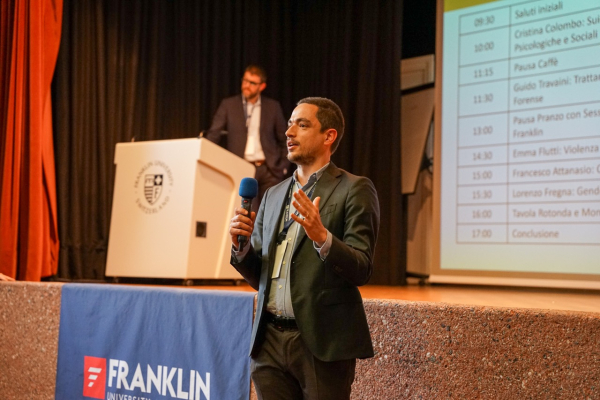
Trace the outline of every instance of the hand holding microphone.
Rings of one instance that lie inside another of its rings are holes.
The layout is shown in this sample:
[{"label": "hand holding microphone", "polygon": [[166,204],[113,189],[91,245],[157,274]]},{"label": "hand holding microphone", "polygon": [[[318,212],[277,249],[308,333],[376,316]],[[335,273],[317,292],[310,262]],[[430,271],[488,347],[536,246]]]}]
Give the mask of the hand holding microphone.
[{"label": "hand holding microphone", "polygon": [[230,224],[230,236],[231,234],[233,244],[240,250],[242,250],[252,233],[255,216],[251,211],[252,200],[258,195],[258,182],[253,178],[243,178],[239,188],[239,194],[241,198],[241,206],[235,210],[235,215]]}]

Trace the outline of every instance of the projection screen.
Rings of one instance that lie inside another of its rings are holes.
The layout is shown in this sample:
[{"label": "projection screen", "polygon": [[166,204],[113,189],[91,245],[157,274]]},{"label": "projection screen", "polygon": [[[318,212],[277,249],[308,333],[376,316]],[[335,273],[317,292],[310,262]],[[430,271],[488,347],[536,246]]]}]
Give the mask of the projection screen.
[{"label": "projection screen", "polygon": [[430,276],[430,282],[488,284],[600,289],[600,2],[596,0],[559,1],[545,0],[528,1],[438,0],[436,58],[436,122],[434,193],[434,240],[439,241]]}]

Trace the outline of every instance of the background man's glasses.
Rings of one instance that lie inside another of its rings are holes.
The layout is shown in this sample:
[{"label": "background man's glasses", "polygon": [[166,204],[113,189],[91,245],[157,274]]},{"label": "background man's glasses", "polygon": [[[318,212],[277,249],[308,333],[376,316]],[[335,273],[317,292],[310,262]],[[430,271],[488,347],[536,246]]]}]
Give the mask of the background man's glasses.
[{"label": "background man's glasses", "polygon": [[257,86],[261,84],[261,82],[255,82],[242,78],[242,83],[246,83],[254,87],[255,86]]}]

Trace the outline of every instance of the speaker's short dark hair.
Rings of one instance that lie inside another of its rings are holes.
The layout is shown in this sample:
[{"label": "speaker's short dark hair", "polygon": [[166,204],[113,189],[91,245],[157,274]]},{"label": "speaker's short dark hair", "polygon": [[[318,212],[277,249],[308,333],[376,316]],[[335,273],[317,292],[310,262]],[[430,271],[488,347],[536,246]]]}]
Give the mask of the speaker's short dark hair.
[{"label": "speaker's short dark hair", "polygon": [[305,104],[311,104],[317,106],[318,110],[316,115],[321,125],[321,132],[330,129],[335,129],[337,132],[337,137],[331,147],[332,154],[336,151],[343,136],[345,126],[343,114],[339,106],[334,102],[328,98],[316,97],[307,97],[299,101],[296,105]]}]

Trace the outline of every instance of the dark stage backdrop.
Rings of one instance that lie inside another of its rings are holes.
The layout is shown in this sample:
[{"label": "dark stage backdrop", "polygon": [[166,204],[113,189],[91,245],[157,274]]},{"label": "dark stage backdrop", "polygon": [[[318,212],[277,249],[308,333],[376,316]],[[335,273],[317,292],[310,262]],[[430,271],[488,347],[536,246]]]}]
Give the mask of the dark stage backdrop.
[{"label": "dark stage backdrop", "polygon": [[104,278],[115,169],[113,162],[115,145],[119,142],[192,137],[207,128],[221,99],[239,93],[241,76],[246,65],[252,62],[263,65],[269,75],[265,94],[281,101],[287,119],[298,100],[307,96],[329,97],[340,105],[346,118],[346,135],[333,159],[340,168],[371,178],[378,190],[382,220],[371,283],[392,285],[405,283],[405,236],[400,176],[400,73],[402,1],[344,0],[297,1],[287,0],[179,0],[95,1],[65,0],[62,39],[53,87],[60,241],[59,277],[74,280]]}]

